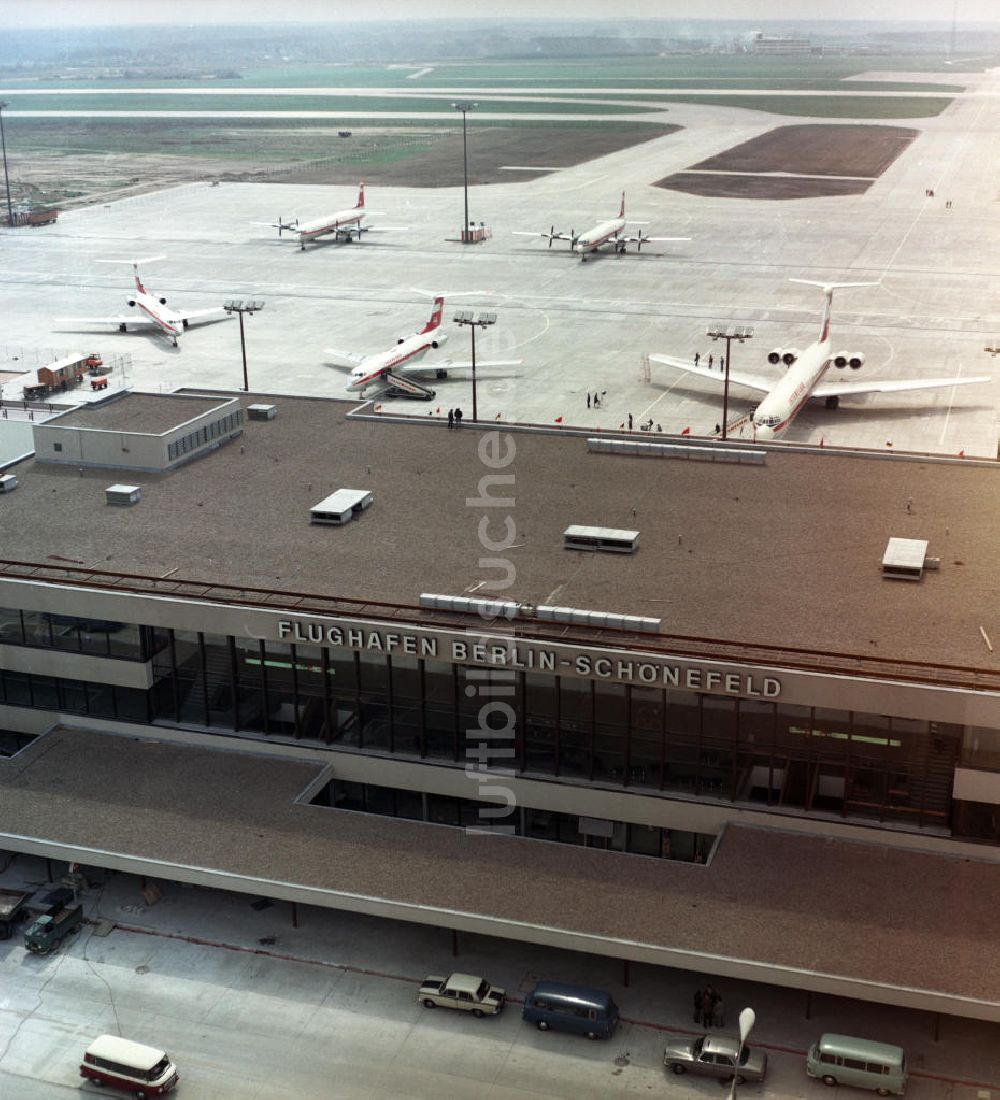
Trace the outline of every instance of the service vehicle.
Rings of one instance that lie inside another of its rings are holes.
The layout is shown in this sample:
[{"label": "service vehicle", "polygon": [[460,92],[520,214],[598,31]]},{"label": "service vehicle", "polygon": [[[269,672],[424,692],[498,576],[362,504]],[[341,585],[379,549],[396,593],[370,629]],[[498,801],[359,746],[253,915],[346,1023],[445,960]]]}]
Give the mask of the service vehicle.
[{"label": "service vehicle", "polygon": [[616,1028],[619,1018],[618,1007],[608,992],[551,981],[541,981],[525,999],[521,1018],[536,1025],[539,1030],[564,1030],[586,1035],[589,1039],[609,1038]]},{"label": "service vehicle", "polygon": [[820,1078],[828,1087],[847,1086],[874,1091],[881,1096],[904,1095],[907,1075],[904,1051],[898,1046],[826,1032],[808,1051],[805,1071],[809,1077]]},{"label": "service vehicle", "polygon": [[721,1036],[704,1035],[696,1038],[678,1038],[666,1043],[663,1059],[665,1068],[679,1075],[686,1073],[708,1076],[730,1081],[735,1074],[737,1083],[762,1081],[766,1075],[767,1063],[767,1053],[740,1043],[738,1039]]},{"label": "service vehicle", "polygon": [[175,1065],[164,1051],[112,1035],[101,1035],[90,1044],[85,1053],[80,1068],[80,1075],[99,1086],[107,1085],[133,1093],[137,1100],[165,1095],[177,1085],[179,1078]]},{"label": "service vehicle", "polygon": [[448,977],[430,976],[423,981],[418,994],[418,999],[426,1008],[445,1007],[468,1011],[477,1017],[497,1014],[503,1009],[505,1001],[505,990],[491,986],[484,978],[462,973],[453,973]]},{"label": "service vehicle", "polygon": [[35,954],[48,954],[55,950],[67,936],[76,932],[80,929],[83,919],[82,906],[63,907],[54,912],[37,917],[24,931],[24,947]]},{"label": "service vehicle", "polygon": [[14,932],[16,924],[23,915],[24,905],[31,896],[31,892],[0,889],[0,940],[10,939]]}]

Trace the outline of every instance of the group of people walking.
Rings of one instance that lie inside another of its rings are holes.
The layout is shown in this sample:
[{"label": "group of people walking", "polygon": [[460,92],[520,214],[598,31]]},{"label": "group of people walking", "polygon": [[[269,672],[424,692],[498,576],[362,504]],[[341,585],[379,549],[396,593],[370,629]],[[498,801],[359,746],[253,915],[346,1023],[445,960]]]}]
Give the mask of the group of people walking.
[{"label": "group of people walking", "polygon": [[724,1026],[724,1008],[722,995],[709,984],[695,992],[693,1005],[694,1011],[693,1017],[695,1022],[706,1028]]},{"label": "group of people walking", "polygon": [[448,409],[447,420],[449,429],[456,428],[460,428],[462,424],[463,414],[461,408]]}]

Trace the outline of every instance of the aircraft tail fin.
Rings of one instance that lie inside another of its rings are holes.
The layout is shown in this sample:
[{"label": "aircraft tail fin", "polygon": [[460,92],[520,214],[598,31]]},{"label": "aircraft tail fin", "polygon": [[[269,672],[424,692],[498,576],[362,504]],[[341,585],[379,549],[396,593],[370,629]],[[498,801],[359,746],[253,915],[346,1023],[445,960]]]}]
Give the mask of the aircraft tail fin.
[{"label": "aircraft tail fin", "polygon": [[619,214],[619,218],[625,218],[625,193],[623,190],[622,194]]},{"label": "aircraft tail fin", "polygon": [[881,285],[878,281],[870,282],[856,282],[830,283],[813,280],[792,278],[790,281],[818,287],[823,290],[825,297],[819,341],[821,343],[825,342],[829,335],[830,322],[832,307],[833,292],[838,289],[861,288]]},{"label": "aircraft tail fin", "polygon": [[163,254],[155,256],[132,259],[98,260],[99,263],[122,264],[129,264],[133,269],[135,288],[137,293],[142,294],[147,293],[139,274],[139,265],[152,263],[166,258]]},{"label": "aircraft tail fin", "polygon": [[435,297],[434,302],[434,308],[431,316],[424,328],[420,330],[421,334],[432,332],[440,326],[442,320],[444,303],[444,297],[440,295]]},{"label": "aircraft tail fin", "polygon": [[359,186],[359,192],[358,199],[355,205],[355,209],[360,209],[365,207],[365,201],[364,182],[361,182]]}]

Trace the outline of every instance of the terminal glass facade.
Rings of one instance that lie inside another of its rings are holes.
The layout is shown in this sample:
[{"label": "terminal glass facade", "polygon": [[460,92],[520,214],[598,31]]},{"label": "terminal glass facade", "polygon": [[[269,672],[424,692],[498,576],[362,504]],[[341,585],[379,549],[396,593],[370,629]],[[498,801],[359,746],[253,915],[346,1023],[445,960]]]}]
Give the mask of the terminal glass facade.
[{"label": "terminal glass facade", "polygon": [[523,776],[765,806],[945,830],[953,827],[951,791],[964,731],[962,726],[859,712],[556,675],[549,672],[468,668],[436,659],[300,645],[0,609],[0,644],[61,649],[131,661],[151,661],[154,685],[151,691],[0,670],[0,702],[137,722],[155,722],[216,731],[241,732],[464,766],[468,750],[481,742],[480,713],[491,700],[511,709],[512,720],[490,719],[490,744],[504,749],[493,761]]}]

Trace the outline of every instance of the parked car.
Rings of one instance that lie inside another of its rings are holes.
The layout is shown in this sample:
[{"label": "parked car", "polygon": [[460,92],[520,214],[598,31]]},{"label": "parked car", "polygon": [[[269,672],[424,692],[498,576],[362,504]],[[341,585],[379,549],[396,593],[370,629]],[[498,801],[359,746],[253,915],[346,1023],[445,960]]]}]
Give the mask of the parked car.
[{"label": "parked car", "polygon": [[505,990],[490,986],[489,982],[480,977],[461,973],[454,973],[448,977],[431,976],[425,979],[420,988],[418,999],[426,1008],[445,1007],[468,1011],[478,1017],[498,1014],[505,1004]]},{"label": "parked car", "polygon": [[[690,1073],[730,1080],[736,1074],[738,1083],[764,1080],[767,1066],[767,1056],[765,1052],[757,1050],[744,1044],[741,1051],[739,1040],[734,1038],[704,1035],[694,1039],[678,1038],[667,1043],[664,1053],[664,1066],[676,1074]],[[739,1056],[738,1069],[735,1063]]]},{"label": "parked car", "polygon": [[173,1090],[180,1078],[169,1056],[164,1051],[112,1035],[101,1035],[87,1048],[80,1066],[80,1075],[98,1086],[108,1085],[121,1090],[130,1092],[139,1100],[162,1096]]},{"label": "parked car", "polygon": [[551,981],[540,981],[525,999],[522,1011],[522,1019],[535,1025],[541,1032],[551,1029],[568,1031],[585,1035],[591,1039],[607,1039],[614,1033],[619,1021],[619,1010],[610,994],[603,991]]}]

